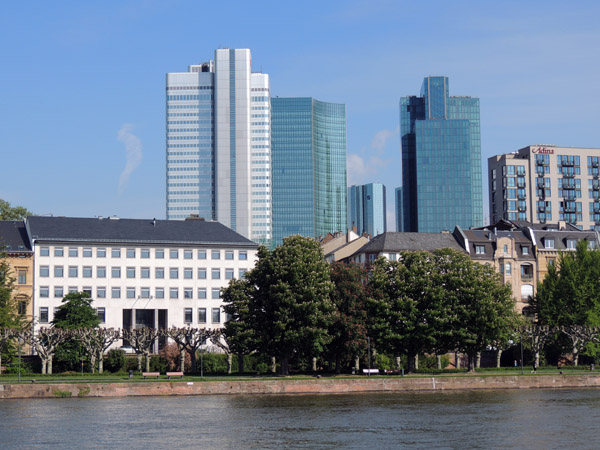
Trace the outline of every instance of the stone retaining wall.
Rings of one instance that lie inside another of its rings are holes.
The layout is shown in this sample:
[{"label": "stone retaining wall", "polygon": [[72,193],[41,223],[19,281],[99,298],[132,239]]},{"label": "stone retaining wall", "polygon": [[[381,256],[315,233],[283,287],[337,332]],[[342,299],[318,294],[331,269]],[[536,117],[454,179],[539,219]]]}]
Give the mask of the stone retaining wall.
[{"label": "stone retaining wall", "polygon": [[552,388],[579,388],[600,387],[600,375],[542,375],[538,376],[494,376],[478,377],[474,376],[417,378],[407,377],[384,377],[341,379],[337,378],[327,378],[299,380],[271,379],[232,381],[175,381],[103,383],[15,384],[0,384],[0,399],[19,398],[93,397],[159,396],[188,395],[263,394],[319,394],[381,392],[447,391],[456,390],[507,389]]}]

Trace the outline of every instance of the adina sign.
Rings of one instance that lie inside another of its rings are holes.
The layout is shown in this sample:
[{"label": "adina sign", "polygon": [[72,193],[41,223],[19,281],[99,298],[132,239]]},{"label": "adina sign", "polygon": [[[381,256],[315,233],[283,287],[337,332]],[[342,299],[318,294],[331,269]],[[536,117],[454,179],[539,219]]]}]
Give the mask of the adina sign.
[{"label": "adina sign", "polygon": [[532,153],[537,154],[553,154],[554,152],[554,150],[549,148],[541,147],[537,148],[533,148],[532,150]]}]

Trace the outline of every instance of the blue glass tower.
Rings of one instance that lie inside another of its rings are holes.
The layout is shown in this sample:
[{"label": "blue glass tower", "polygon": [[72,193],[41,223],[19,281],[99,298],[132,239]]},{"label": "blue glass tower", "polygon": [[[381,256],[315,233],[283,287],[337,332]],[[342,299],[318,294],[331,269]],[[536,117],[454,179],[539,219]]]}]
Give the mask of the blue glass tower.
[{"label": "blue glass tower", "polygon": [[273,244],[280,244],[283,238],[295,234],[313,237],[323,236],[329,233],[346,229],[346,126],[345,105],[323,102],[310,98],[271,98],[271,136],[272,158]]},{"label": "blue glass tower", "polygon": [[359,234],[367,233],[373,237],[387,231],[386,220],[386,190],[384,185],[379,183],[371,183],[369,184],[352,186],[348,188],[348,228],[355,226]]},{"label": "blue glass tower", "polygon": [[403,232],[437,232],[454,229],[456,225],[466,228],[473,226],[482,226],[483,219],[482,200],[482,185],[479,99],[468,97],[449,97],[448,77],[426,77],[423,83],[420,96],[403,97],[400,102],[401,135],[402,143],[402,192]]}]

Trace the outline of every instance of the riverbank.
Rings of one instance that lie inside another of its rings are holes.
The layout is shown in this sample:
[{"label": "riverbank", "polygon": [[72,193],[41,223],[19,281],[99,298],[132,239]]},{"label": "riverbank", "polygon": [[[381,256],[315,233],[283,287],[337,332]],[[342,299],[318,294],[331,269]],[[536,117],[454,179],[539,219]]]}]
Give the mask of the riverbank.
[{"label": "riverbank", "polygon": [[499,376],[383,377],[345,378],[265,379],[198,381],[177,380],[165,381],[131,381],[107,383],[103,382],[54,383],[48,384],[35,383],[23,384],[0,384],[0,399],[78,397],[172,396],[209,395],[299,394],[341,394],[371,392],[403,392],[473,390],[595,388],[600,387],[600,375],[558,375],[518,376],[513,375]]}]

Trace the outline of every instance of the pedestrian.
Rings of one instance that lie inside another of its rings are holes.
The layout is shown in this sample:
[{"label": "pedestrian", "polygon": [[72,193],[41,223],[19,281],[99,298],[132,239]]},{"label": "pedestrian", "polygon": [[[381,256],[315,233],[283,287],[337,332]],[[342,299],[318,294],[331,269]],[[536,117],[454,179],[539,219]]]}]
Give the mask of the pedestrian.
[{"label": "pedestrian", "polygon": [[517,360],[514,360],[514,367],[517,368],[518,364],[517,365]]},{"label": "pedestrian", "polygon": [[533,372],[534,374],[537,373],[537,365],[535,360],[534,359],[533,366]]}]

